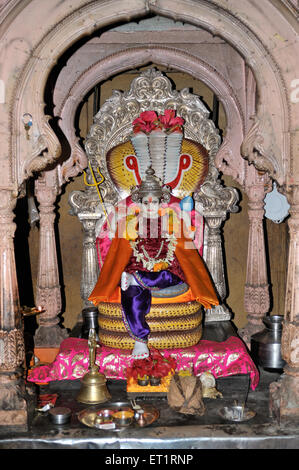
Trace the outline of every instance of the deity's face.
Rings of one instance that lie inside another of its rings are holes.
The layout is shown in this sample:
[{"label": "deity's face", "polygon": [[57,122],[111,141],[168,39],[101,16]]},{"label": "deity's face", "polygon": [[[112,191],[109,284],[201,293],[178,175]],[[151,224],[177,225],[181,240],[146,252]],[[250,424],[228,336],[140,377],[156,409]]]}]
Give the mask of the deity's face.
[{"label": "deity's face", "polygon": [[144,217],[151,218],[157,218],[159,214],[158,213],[160,202],[159,198],[153,194],[149,193],[148,195],[142,198],[141,205],[141,213]]}]

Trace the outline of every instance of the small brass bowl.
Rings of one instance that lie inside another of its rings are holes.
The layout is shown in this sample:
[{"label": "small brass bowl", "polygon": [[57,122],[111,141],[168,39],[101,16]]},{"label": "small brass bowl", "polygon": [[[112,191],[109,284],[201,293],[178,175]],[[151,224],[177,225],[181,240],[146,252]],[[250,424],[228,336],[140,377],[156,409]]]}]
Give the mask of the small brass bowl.
[{"label": "small brass bowl", "polygon": [[98,425],[111,422],[113,421],[113,417],[114,411],[110,409],[103,409],[99,411],[98,411],[95,417],[94,425]]},{"label": "small brass bowl", "polygon": [[149,385],[149,378],[141,378],[143,379],[138,379],[137,383],[138,383],[139,386],[145,386]]},{"label": "small brass bowl", "polygon": [[97,412],[97,417],[101,417],[103,420],[104,421],[112,421],[112,416],[113,418],[114,411],[110,409],[103,409]]},{"label": "small brass bowl", "polygon": [[150,380],[151,387],[152,386],[159,386],[161,383],[161,379],[162,378],[158,377],[151,376],[149,380]]},{"label": "small brass bowl", "polygon": [[118,411],[113,414],[113,420],[117,426],[129,426],[133,421],[134,415],[134,411],[130,410],[120,410],[122,411]]}]

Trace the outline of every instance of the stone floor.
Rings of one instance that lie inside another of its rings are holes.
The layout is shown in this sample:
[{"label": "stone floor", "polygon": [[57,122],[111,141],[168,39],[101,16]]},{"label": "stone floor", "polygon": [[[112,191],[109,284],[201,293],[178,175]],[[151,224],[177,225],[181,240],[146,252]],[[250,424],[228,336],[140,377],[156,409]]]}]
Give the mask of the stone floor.
[{"label": "stone floor", "polygon": [[[255,391],[249,390],[248,396],[244,377],[217,380],[217,389],[222,392],[224,398],[212,399],[204,399],[205,414],[199,417],[183,415],[174,411],[169,407],[166,398],[146,400],[160,410],[160,415],[156,422],[146,428],[139,428],[135,423],[119,432],[90,428],[81,423],[78,419],[78,413],[88,406],[75,401],[80,388],[80,381],[67,382],[55,382],[48,386],[41,389],[42,393],[58,393],[57,406],[66,406],[72,409],[72,418],[69,425],[55,425],[50,422],[48,413],[34,412],[31,417],[28,430],[24,432],[11,431],[7,430],[0,435],[0,449],[177,449],[299,449],[299,423],[287,428],[281,428],[269,414],[269,384],[279,378],[279,374],[260,370],[260,383]],[[231,405],[236,401],[241,402],[245,399],[247,408],[256,412],[255,416],[246,422],[238,423],[228,421],[221,416],[221,411],[224,406]],[[111,403],[127,400],[125,382],[117,381],[108,381],[107,385],[112,396]]]}]

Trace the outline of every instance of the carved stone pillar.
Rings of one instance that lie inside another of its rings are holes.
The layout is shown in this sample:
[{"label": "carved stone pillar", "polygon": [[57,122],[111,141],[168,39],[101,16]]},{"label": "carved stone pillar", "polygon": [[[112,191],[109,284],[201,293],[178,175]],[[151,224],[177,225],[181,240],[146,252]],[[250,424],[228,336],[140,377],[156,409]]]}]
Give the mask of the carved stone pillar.
[{"label": "carved stone pillar", "polygon": [[283,424],[293,419],[298,420],[299,416],[299,186],[295,186],[291,189],[289,201],[291,205],[290,212],[291,216],[288,222],[290,239],[289,240],[289,247],[288,270],[285,309],[285,315],[283,327],[281,351],[283,359],[288,363],[284,368],[284,373],[278,382],[275,382],[270,385],[270,410],[279,420]]},{"label": "carved stone pillar", "polygon": [[247,323],[245,327],[238,331],[240,335],[250,349],[251,336],[261,330],[263,326],[262,319],[269,312],[270,306],[269,285],[267,271],[263,221],[264,217],[264,208],[265,186],[268,182],[268,175],[263,175],[259,176],[256,170],[252,167],[249,172],[256,173],[252,175],[253,179],[252,184],[246,187],[246,192],[248,196],[248,207],[249,229],[247,264],[246,279],[244,295],[244,306],[247,313]]},{"label": "carved stone pillar", "polygon": [[0,426],[21,426],[27,427],[27,409],[25,385],[24,384],[22,367],[25,357],[23,323],[20,310],[15,260],[13,239],[15,231],[14,216],[13,210],[16,204],[16,200],[10,191],[0,190],[0,300],[1,304],[0,317]]},{"label": "carved stone pillar", "polygon": [[39,203],[40,221],[40,236],[39,257],[38,274],[36,296],[36,304],[42,306],[45,310],[44,314],[39,315],[39,327],[36,332],[34,340],[35,342],[35,347],[52,348],[59,347],[61,341],[67,337],[67,330],[62,328],[58,325],[59,321],[58,315],[61,313],[61,291],[59,277],[57,258],[54,224],[55,220],[55,202],[59,191],[57,181],[57,174],[55,169],[42,174],[36,182],[35,191],[36,196]]}]

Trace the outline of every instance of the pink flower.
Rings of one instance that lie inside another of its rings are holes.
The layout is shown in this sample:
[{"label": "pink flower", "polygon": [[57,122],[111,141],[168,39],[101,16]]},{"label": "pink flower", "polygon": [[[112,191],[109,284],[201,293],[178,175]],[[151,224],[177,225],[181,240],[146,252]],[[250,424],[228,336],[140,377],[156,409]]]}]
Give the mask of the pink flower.
[{"label": "pink flower", "polygon": [[152,131],[153,130],[157,129],[158,122],[158,118],[156,112],[154,111],[143,111],[138,118],[133,121],[133,129],[134,133],[143,132],[147,133]]},{"label": "pink flower", "polygon": [[165,129],[171,129],[172,131],[176,130],[180,130],[180,126],[184,124],[184,119],[180,117],[176,117],[175,114],[176,114],[175,110],[170,109],[166,109],[164,113],[164,115],[159,115],[158,119],[161,122]]},{"label": "pink flower", "polygon": [[154,130],[163,128],[171,132],[176,132],[174,131],[182,132],[181,126],[184,124],[184,119],[180,117],[175,117],[176,111],[171,109],[166,109],[163,115],[159,115],[159,118],[155,111],[145,111],[140,114],[140,116],[133,121],[133,131],[135,134],[140,132],[149,133]]}]

